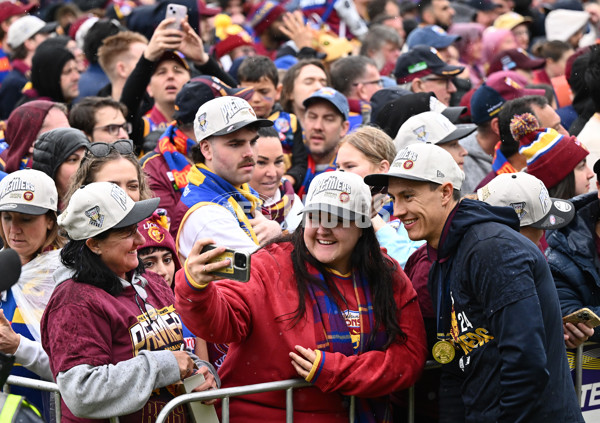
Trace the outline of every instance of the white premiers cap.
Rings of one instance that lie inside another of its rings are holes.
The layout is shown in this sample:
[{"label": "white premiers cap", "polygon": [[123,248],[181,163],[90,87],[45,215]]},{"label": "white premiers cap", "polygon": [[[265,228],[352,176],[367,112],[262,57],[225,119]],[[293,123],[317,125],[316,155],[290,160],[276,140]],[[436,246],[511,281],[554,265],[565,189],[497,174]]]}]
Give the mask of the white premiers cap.
[{"label": "white premiers cap", "polygon": [[81,240],[91,238],[103,232],[113,228],[122,228],[136,224],[150,216],[156,209],[160,200],[156,198],[135,202],[116,184],[109,182],[96,182],[82,187],[73,193],[66,210],[58,218],[58,223],[67,233],[71,240]]},{"label": "white premiers cap", "polygon": [[46,24],[43,20],[35,16],[27,15],[14,21],[10,26],[7,35],[7,42],[12,49],[16,48],[23,44],[28,39],[32,37],[41,30],[43,29]]},{"label": "white premiers cap", "polygon": [[200,106],[196,114],[194,121],[194,132],[198,143],[209,136],[216,136],[225,135],[236,131],[248,125],[252,124],[258,127],[272,126],[273,122],[267,119],[258,119],[253,109],[247,101],[241,98],[232,96],[222,96],[209,101]]},{"label": "white premiers cap", "polygon": [[305,202],[305,206],[301,213],[317,211],[325,212],[349,221],[356,221],[358,226],[362,228],[371,226],[370,214],[371,206],[371,193],[369,188],[363,181],[361,177],[353,173],[341,171],[319,173],[312,181],[309,187]]},{"label": "white premiers cap", "polygon": [[446,117],[440,113],[432,111],[428,111],[410,117],[400,128],[394,140],[397,151],[409,145],[421,142],[440,145],[452,141],[462,139],[476,130],[477,126],[473,124],[464,124],[456,126]]},{"label": "white premiers cap", "polygon": [[43,172],[31,169],[24,169],[8,174],[0,183],[0,211],[16,212],[33,215],[41,215],[45,213],[49,210],[57,211],[58,197],[57,190],[53,179]]},{"label": "white premiers cap", "polygon": [[389,177],[395,177],[405,179],[442,184],[448,182],[452,183],[454,189],[459,191],[466,176],[453,158],[450,153],[438,146],[433,144],[421,143],[410,145],[400,150],[397,154],[387,173],[367,175],[364,180],[368,185],[375,186],[387,186]]},{"label": "white premiers cap", "polygon": [[492,205],[512,207],[518,215],[521,227],[530,226],[539,229],[558,229],[568,225],[575,215],[575,209],[572,203],[566,200],[551,198],[543,182],[534,176],[524,172],[509,174],[500,174],[483,187],[477,190],[478,199]]}]

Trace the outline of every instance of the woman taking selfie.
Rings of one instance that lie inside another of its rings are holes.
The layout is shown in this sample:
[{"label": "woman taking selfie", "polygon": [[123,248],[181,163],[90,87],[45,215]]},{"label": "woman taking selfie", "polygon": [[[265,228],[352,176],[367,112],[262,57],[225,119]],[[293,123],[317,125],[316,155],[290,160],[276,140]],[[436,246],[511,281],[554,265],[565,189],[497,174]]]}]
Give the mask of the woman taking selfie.
[{"label": "woman taking selfie", "polygon": [[[417,380],[424,365],[426,353],[424,329],[414,289],[396,262],[380,251],[370,219],[371,195],[369,189],[358,175],[336,171],[319,174],[311,184],[303,213],[303,223],[292,235],[259,249],[252,257],[249,283],[241,283],[229,280],[215,282],[212,272],[228,265],[228,260],[209,263],[225,250],[223,246],[203,254],[201,248],[212,240],[197,241],[184,267],[176,276],[177,307],[188,327],[199,336],[211,342],[230,343],[229,352],[220,372],[225,387],[302,377],[315,386],[297,391],[294,398],[294,420],[300,422],[348,422],[350,396],[356,396],[356,415],[363,421],[392,421],[387,395],[396,390],[408,388]],[[285,417],[285,392],[271,392],[231,400],[230,413],[232,421],[283,421]]]},{"label": "woman taking selfie", "polygon": [[[58,202],[58,194],[53,180],[41,171],[26,169],[11,173],[0,182],[0,234],[5,248],[10,248],[18,253],[22,266],[18,282],[2,294],[0,305],[0,352],[13,355],[20,366],[14,366],[11,374],[34,379],[53,380],[49,365],[48,357],[41,346],[40,319],[54,289],[53,273],[60,264],[59,253],[63,241],[58,234],[56,211]],[[10,392],[25,396],[48,416],[49,396],[37,390],[15,387]]]},{"label": "woman taking selfie", "polygon": [[[176,384],[199,368],[207,381],[196,389],[203,390],[217,385],[212,368],[185,349],[180,319],[173,305],[173,294],[163,278],[152,272],[144,272],[137,255],[137,248],[146,242],[137,228],[137,223],[152,215],[160,199],[152,199],[135,202],[119,187],[112,183],[100,182],[90,184],[76,191],[58,221],[70,239],[61,252],[62,267],[54,275],[57,285],[42,319],[42,343],[50,359],[50,365],[64,402],[62,422],[76,422],[120,416],[120,422],[152,422],[177,389]],[[187,422],[185,408],[179,407],[169,418],[169,422]]]}]

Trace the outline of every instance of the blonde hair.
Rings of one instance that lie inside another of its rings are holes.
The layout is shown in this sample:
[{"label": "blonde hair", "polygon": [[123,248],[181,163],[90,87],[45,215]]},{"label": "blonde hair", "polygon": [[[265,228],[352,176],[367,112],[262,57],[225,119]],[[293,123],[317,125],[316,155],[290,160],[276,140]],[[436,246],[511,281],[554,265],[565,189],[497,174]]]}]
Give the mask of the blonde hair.
[{"label": "blonde hair", "polygon": [[99,64],[106,74],[113,76],[115,63],[119,60],[121,55],[129,54],[130,46],[134,43],[139,43],[148,44],[147,38],[137,32],[129,31],[123,31],[104,39],[97,52]]},{"label": "blonde hair", "polygon": [[[45,214],[46,217],[50,219],[53,223],[53,227],[46,232],[46,239],[40,250],[36,252],[36,256],[49,247],[52,247],[52,249],[59,249],[64,246],[66,241],[63,237],[59,235],[59,228],[57,222],[57,213],[52,210],[48,210]],[[10,248],[3,226],[0,222],[0,237],[4,244],[4,248]],[[0,212],[0,218],[2,215],[2,213],[9,213],[7,212]],[[24,213],[18,212],[22,214],[28,214]]]},{"label": "blonde hair", "polygon": [[393,140],[383,131],[374,127],[368,126],[364,126],[359,128],[354,132],[347,135],[341,140],[340,146],[347,143],[361,152],[371,163],[378,165],[384,160],[391,164],[395,158],[396,150]]}]

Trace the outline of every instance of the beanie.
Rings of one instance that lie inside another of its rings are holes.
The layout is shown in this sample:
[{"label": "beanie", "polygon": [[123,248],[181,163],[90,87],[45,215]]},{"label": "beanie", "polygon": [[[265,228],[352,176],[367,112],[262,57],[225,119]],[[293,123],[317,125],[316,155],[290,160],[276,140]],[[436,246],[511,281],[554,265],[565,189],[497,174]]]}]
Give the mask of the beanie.
[{"label": "beanie", "polygon": [[145,239],[145,243],[137,249],[139,250],[147,248],[164,248],[171,251],[175,265],[175,272],[182,268],[178,257],[173,237],[169,232],[169,228],[170,224],[168,218],[164,209],[157,209],[150,217],[142,221],[138,225],[138,229]]},{"label": "beanie", "polygon": [[527,172],[541,180],[549,190],[563,180],[589,153],[585,147],[579,142],[575,136],[565,136],[560,134],[552,128],[540,128],[537,119],[530,112],[513,116],[510,125],[510,129],[514,139],[520,141],[519,153],[527,159]]},{"label": "beanie", "polygon": [[255,8],[249,15],[248,22],[259,37],[267,28],[287,11],[277,2],[268,0],[258,4]]}]

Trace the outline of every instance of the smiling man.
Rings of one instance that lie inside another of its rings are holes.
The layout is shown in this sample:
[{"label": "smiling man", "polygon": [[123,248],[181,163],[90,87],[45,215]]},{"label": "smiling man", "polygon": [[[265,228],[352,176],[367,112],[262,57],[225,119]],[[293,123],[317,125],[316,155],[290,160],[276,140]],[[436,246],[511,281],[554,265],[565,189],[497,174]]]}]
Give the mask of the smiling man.
[{"label": "smiling man", "polygon": [[482,202],[466,199],[460,200],[460,189],[465,176],[450,154],[438,146],[421,143],[411,145],[399,151],[387,174],[367,175],[365,183],[375,186],[387,186],[394,203],[394,215],[401,220],[411,240],[427,240],[427,253],[433,262],[429,277],[429,287],[433,298],[437,342],[432,349],[433,357],[443,364],[440,385],[440,413],[449,421],[480,422],[484,421],[537,422],[557,421],[584,422],[574,391],[565,352],[560,307],[553,279],[543,254],[533,243],[519,233],[519,218],[514,208],[490,206]]},{"label": "smiling man", "polygon": [[187,257],[195,242],[202,238],[212,238],[215,243],[230,248],[251,251],[281,233],[281,228],[276,221],[267,220],[259,210],[260,201],[257,194],[248,184],[252,177],[256,161],[255,147],[259,128],[273,125],[272,121],[265,119],[257,119],[255,112],[246,100],[238,97],[224,96],[206,102],[198,109],[194,121],[194,131],[197,143],[192,149],[192,159],[195,164],[188,173],[188,185],[184,190],[177,208],[183,216],[177,237],[178,251],[181,256]]},{"label": "smiling man", "polygon": [[330,87],[323,87],[302,102],[306,110],[304,119],[305,143],[309,152],[308,159],[308,168],[303,183],[297,193],[301,199],[307,192],[310,184],[315,176],[323,172],[336,170],[335,159],[340,141],[349,130],[349,105],[347,99],[341,93]]}]

